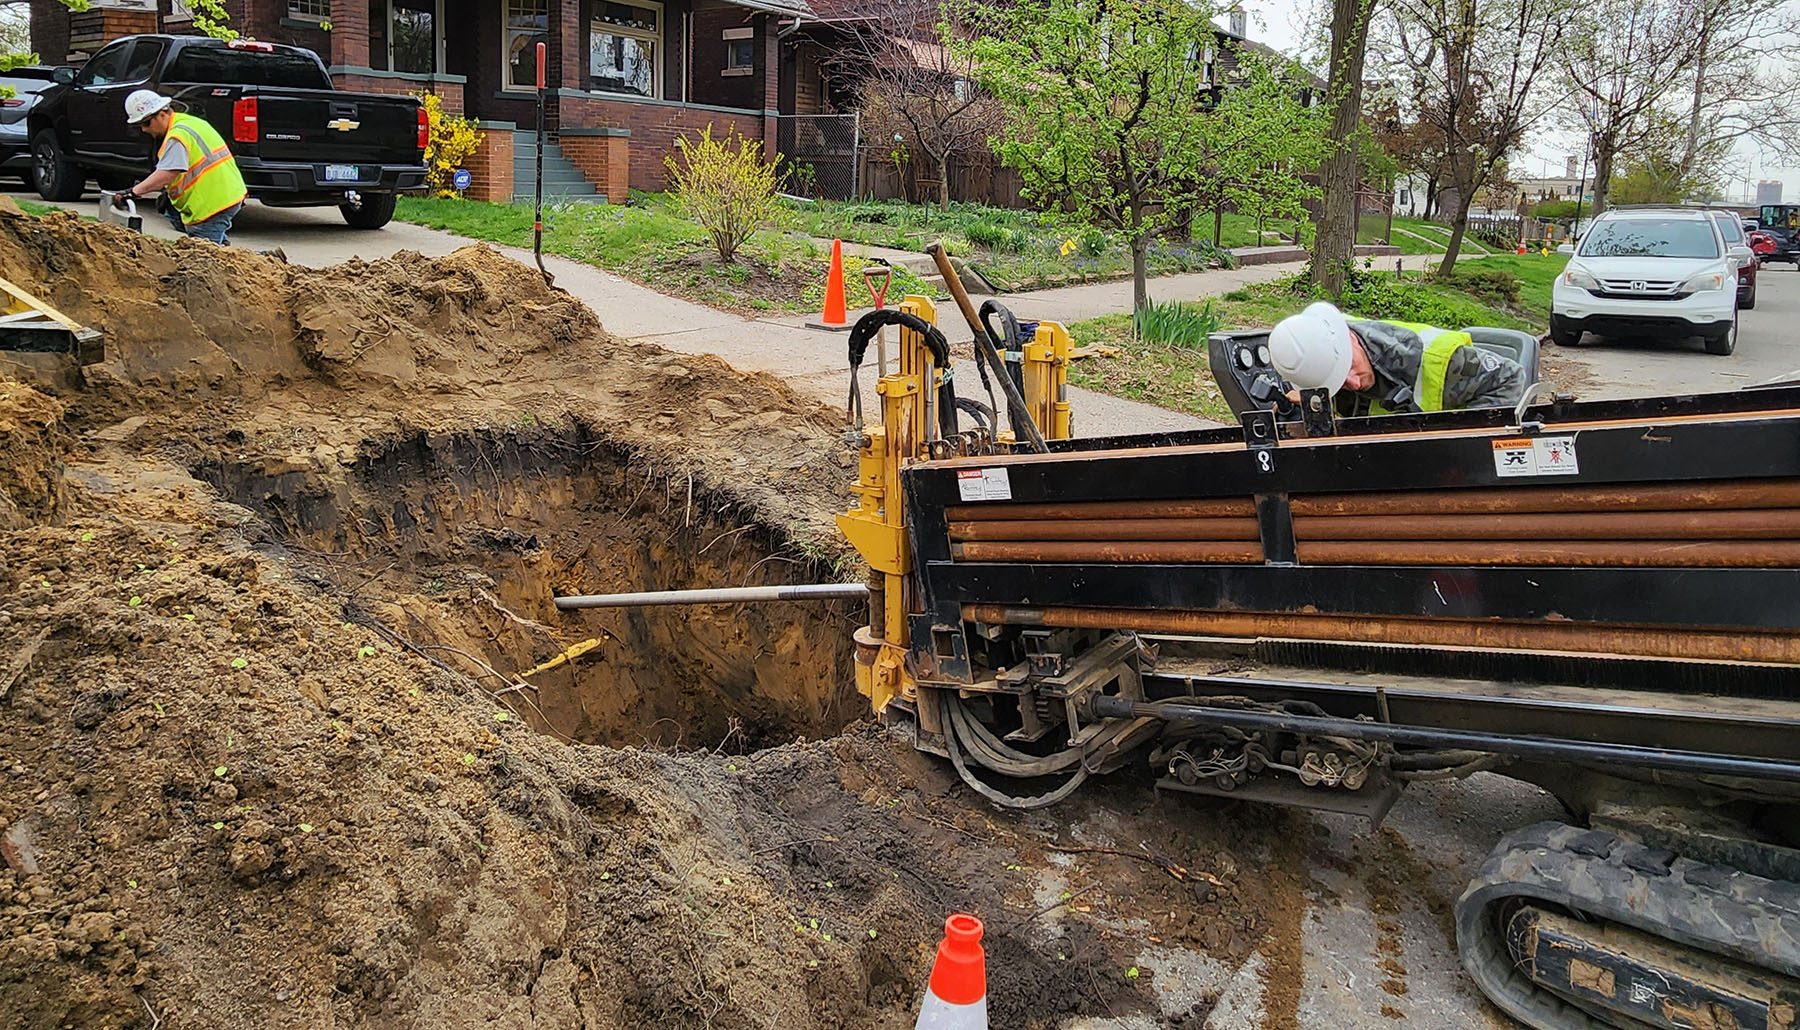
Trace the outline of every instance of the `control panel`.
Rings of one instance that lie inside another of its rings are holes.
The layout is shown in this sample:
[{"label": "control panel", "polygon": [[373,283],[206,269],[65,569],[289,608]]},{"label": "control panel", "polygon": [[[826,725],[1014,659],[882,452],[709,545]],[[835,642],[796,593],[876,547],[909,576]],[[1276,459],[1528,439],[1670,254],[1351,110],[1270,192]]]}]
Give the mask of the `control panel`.
[{"label": "control panel", "polygon": [[1289,420],[1300,418],[1300,408],[1288,399],[1287,392],[1292,388],[1274,368],[1268,345],[1268,332],[1263,330],[1215,333],[1208,337],[1209,363],[1215,380],[1226,402],[1234,412],[1274,409],[1278,419]]}]

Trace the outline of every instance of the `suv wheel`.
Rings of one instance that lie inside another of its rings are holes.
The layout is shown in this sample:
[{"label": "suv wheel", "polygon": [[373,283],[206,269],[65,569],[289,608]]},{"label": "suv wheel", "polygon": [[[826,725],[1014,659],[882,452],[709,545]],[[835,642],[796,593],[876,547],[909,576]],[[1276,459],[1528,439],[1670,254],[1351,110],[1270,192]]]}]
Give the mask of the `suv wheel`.
[{"label": "suv wheel", "polygon": [[1574,348],[1579,344],[1583,335],[1583,330],[1576,326],[1571,326],[1563,319],[1553,314],[1550,320],[1550,335],[1551,341],[1560,347]]},{"label": "suv wheel", "polygon": [[1738,321],[1735,311],[1733,318],[1726,329],[1703,337],[1706,350],[1709,354],[1724,356],[1732,354],[1735,348],[1738,332]]},{"label": "suv wheel", "polygon": [[62,150],[53,129],[44,129],[37,134],[32,143],[32,184],[43,199],[55,201],[67,201],[79,199],[85,185],[85,176],[81,169],[70,162]]},{"label": "suv wheel", "polygon": [[1740,298],[1738,305],[1740,310],[1747,310],[1754,309],[1756,305],[1756,300],[1757,286],[1753,278],[1749,290],[1746,295]]},{"label": "suv wheel", "polygon": [[362,195],[358,203],[347,203],[340,205],[340,210],[345,221],[350,227],[369,230],[380,229],[392,219],[397,203],[397,195],[391,193]]}]

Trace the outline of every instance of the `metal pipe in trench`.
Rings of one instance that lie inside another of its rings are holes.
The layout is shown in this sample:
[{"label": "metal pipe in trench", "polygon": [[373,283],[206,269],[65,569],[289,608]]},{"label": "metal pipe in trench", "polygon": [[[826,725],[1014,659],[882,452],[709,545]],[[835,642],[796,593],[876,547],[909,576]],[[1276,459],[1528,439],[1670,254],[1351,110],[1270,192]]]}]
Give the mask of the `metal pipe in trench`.
[{"label": "metal pipe in trench", "polygon": [[963,619],[990,625],[1017,625],[1058,628],[1092,628],[1248,638],[1276,638],[1560,652],[1616,654],[1644,657],[1800,664],[1800,635],[1785,633],[1643,629],[1564,623],[1533,623],[1278,613],[1055,607],[1042,608],[975,604],[962,606]]},{"label": "metal pipe in trench", "polygon": [[1355,720],[1225,708],[1170,702],[1146,703],[1113,696],[1100,696],[1090,699],[1089,710],[1095,716],[1111,718],[1155,718],[1169,721],[1190,722],[1433,747],[1463,749],[1549,760],[1623,765],[1692,773],[1800,783],[1800,764],[1697,752],[1675,751],[1627,745],[1587,743],[1560,739],[1398,725]]},{"label": "metal pipe in trench", "polygon": [[554,599],[558,609],[569,610],[592,608],[734,603],[780,601],[806,601],[836,599],[866,599],[870,592],[866,583],[837,583],[758,587],[700,589],[591,595],[559,596]]}]

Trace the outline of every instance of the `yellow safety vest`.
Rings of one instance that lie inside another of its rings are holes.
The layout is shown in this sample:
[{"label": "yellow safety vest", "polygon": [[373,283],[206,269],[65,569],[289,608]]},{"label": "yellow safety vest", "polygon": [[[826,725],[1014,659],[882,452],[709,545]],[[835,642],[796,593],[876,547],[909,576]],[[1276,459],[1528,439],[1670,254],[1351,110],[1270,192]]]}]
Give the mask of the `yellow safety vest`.
[{"label": "yellow safety vest", "polygon": [[[1452,357],[1461,347],[1472,344],[1472,337],[1467,332],[1447,330],[1428,325],[1384,319],[1384,323],[1410,330],[1420,337],[1424,344],[1419,371],[1413,387],[1413,401],[1423,412],[1444,410],[1444,392],[1447,370]],[[1379,402],[1371,402],[1370,413],[1377,415],[1394,413]]]},{"label": "yellow safety vest", "polygon": [[172,141],[179,138],[187,149],[189,168],[167,187],[168,197],[185,224],[194,224],[203,221],[243,201],[247,195],[245,183],[228,146],[217,131],[205,120],[188,114],[176,113],[158,152],[159,160]]}]

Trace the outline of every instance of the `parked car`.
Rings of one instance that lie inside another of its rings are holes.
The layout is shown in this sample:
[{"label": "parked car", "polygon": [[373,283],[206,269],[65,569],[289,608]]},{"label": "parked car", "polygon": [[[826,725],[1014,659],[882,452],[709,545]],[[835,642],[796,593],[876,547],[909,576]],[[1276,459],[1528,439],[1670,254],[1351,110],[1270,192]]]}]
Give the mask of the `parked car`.
[{"label": "parked car", "polygon": [[1754,309],[1756,301],[1756,278],[1759,265],[1745,235],[1739,215],[1728,211],[1713,211],[1712,214],[1719,227],[1721,236],[1729,251],[1750,250],[1749,255],[1740,255],[1737,270],[1737,289],[1738,309],[1743,310]]},{"label": "parked car", "polygon": [[58,68],[55,87],[45,91],[28,116],[34,186],[45,199],[68,200],[80,196],[90,176],[109,188],[124,188],[150,170],[155,140],[126,121],[124,100],[134,89],[154,89],[175,99],[176,108],[208,120],[229,144],[251,195],[269,206],[339,206],[348,225],[376,229],[390,221],[398,193],[424,189],[427,115],[416,97],[337,91],[317,54],[307,49],[246,40],[225,41],[193,36],[144,35],[123,37],[102,48],[77,72]]},{"label": "parked car", "polygon": [[0,172],[18,175],[29,183],[30,151],[27,129],[27,116],[40,98],[41,92],[53,85],[54,68],[46,66],[27,65],[0,72],[0,86],[13,91],[11,96],[0,99]]},{"label": "parked car", "polygon": [[1800,205],[1786,204],[1760,205],[1758,215],[1759,227],[1773,238],[1777,249],[1761,258],[1764,263],[1775,261],[1793,263],[1800,269]]},{"label": "parked car", "polygon": [[1757,223],[1753,220],[1746,220],[1746,241],[1756,256],[1759,267],[1777,250],[1777,242],[1771,234],[1756,227]]},{"label": "parked car", "polygon": [[1554,282],[1550,326],[1553,342],[1563,346],[1577,345],[1585,331],[1605,335],[1701,336],[1709,353],[1726,356],[1734,351],[1737,334],[1737,269],[1752,256],[1747,248],[1728,248],[1715,218],[1702,209],[1676,207],[1612,208],[1595,219],[1577,246],[1565,244],[1558,249],[1572,258]]}]

